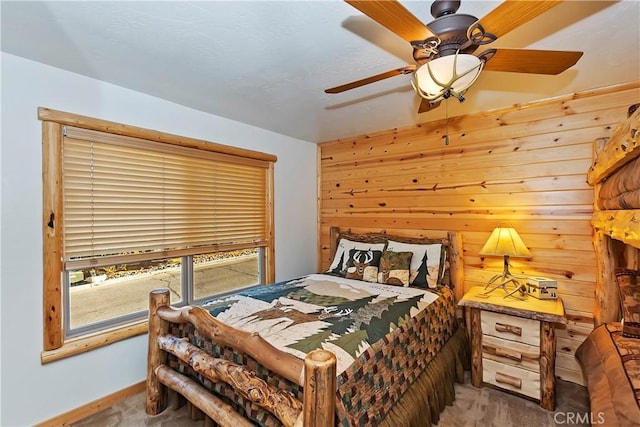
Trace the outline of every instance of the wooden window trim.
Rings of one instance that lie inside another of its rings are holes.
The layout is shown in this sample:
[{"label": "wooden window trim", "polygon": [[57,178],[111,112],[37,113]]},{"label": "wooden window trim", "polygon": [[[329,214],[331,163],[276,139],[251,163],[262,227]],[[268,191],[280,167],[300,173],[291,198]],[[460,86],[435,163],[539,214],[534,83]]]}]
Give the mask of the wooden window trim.
[{"label": "wooden window trim", "polygon": [[265,254],[265,282],[272,283],[275,279],[274,241],[273,164],[278,159],[274,155],[161,132],[51,109],[38,107],[38,118],[42,123],[43,152],[42,156],[43,178],[43,322],[44,329],[42,363],[47,363],[77,354],[147,332],[147,324],[146,320],[136,322],[65,341],[62,315],[63,309],[62,304],[63,288],[62,283],[63,259],[61,251],[63,246],[62,153],[62,127],[66,125],[154,141],[167,144],[198,149],[211,152],[269,162],[267,183],[268,199],[267,214],[267,242]]},{"label": "wooden window trim", "polygon": [[67,125],[87,129],[94,130],[126,136],[145,139],[158,142],[204,150],[207,151],[273,162],[277,162],[277,156],[252,150],[228,146],[212,142],[146,129],[95,118],[39,107],[38,110],[38,119],[44,122],[53,122],[63,125]]}]

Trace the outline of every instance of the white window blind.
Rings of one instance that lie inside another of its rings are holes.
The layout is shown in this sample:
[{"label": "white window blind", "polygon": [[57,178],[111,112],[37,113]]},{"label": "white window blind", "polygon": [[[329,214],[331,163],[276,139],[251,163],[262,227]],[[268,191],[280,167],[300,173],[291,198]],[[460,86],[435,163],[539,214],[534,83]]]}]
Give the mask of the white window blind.
[{"label": "white window blind", "polygon": [[267,239],[267,194],[269,162],[156,142],[66,126],[63,142],[64,261],[111,256],[145,254],[160,252],[165,256],[175,251],[183,255],[191,250],[195,253],[202,252],[202,248],[239,244],[264,245]]}]

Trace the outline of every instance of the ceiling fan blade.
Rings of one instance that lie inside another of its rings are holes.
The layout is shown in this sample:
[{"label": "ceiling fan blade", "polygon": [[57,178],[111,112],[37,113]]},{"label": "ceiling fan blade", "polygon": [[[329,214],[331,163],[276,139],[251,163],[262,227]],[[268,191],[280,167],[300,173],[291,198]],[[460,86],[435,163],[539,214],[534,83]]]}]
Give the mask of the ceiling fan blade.
[{"label": "ceiling fan blade", "polygon": [[575,65],[583,53],[575,51],[560,51],[538,50],[516,49],[496,49],[494,56],[484,64],[484,71],[499,71],[538,74],[556,75]]},{"label": "ceiling fan blade", "polygon": [[478,21],[485,31],[492,34],[498,38],[504,35],[557,5],[563,2],[562,0],[534,1],[507,0],[494,9]]},{"label": "ceiling fan blade", "polygon": [[431,104],[427,99],[421,99],[421,102],[418,110],[418,114],[432,110],[436,108],[440,105],[440,101],[432,105]]},{"label": "ceiling fan blade", "polygon": [[359,87],[382,80],[399,75],[405,74],[409,74],[413,73],[416,69],[416,65],[408,65],[403,67],[392,70],[379,74],[332,88],[325,89],[325,93],[333,94],[342,92]]},{"label": "ceiling fan blade", "polygon": [[349,4],[383,26],[409,42],[416,41],[421,41],[434,36],[431,30],[402,5],[396,1],[381,1],[367,0],[363,1],[351,0],[344,0]]}]

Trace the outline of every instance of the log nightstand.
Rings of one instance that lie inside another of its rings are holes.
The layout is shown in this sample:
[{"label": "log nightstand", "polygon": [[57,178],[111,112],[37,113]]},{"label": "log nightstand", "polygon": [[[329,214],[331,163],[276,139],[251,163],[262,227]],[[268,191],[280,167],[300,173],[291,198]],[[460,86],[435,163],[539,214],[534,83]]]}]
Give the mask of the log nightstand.
[{"label": "log nightstand", "polygon": [[539,401],[542,408],[553,411],[555,404],[555,367],[556,345],[554,322],[566,323],[562,300],[539,300],[530,296],[524,301],[508,297],[504,298],[504,292],[496,291],[484,297],[484,286],[476,286],[465,294],[458,304],[466,308],[469,323],[472,352],[472,384],[477,387],[487,384]]}]

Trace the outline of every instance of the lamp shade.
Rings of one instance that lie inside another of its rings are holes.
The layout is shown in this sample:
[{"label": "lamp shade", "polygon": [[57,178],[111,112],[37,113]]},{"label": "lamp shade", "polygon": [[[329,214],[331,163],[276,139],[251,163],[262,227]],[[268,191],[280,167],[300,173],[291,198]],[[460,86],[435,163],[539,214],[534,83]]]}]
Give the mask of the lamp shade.
[{"label": "lamp shade", "polygon": [[532,255],[517,232],[514,227],[505,227],[497,226],[494,230],[480,251],[480,255],[498,256],[523,257],[528,257]]},{"label": "lamp shade", "polygon": [[474,83],[481,71],[481,62],[479,58],[473,55],[467,54],[455,54],[436,58],[426,63],[416,70],[416,81],[421,91],[428,95],[432,96],[441,93],[444,88],[450,88],[455,92],[462,93],[466,90]]}]

